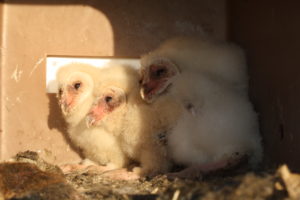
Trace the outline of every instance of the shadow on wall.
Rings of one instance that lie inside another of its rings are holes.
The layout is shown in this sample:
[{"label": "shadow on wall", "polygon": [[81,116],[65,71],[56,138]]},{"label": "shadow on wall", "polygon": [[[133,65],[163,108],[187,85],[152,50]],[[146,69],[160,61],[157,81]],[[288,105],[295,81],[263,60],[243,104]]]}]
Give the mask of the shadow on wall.
[{"label": "shadow on wall", "polygon": [[48,125],[49,129],[56,129],[62,133],[64,137],[64,138],[73,150],[77,152],[82,159],[83,157],[81,150],[75,146],[74,146],[69,137],[67,130],[67,125],[63,117],[63,115],[59,106],[56,94],[48,94],[49,104],[49,108]]},{"label": "shadow on wall", "polygon": [[291,1],[287,2],[279,1],[264,1],[259,3],[252,1],[244,1],[234,0],[229,3],[230,11],[229,23],[230,39],[241,45],[246,49],[249,63],[250,89],[250,95],[260,114],[261,133],[263,134],[265,150],[269,163],[273,163],[280,164],[284,163],[288,164],[291,169],[300,172],[300,166],[299,148],[300,140],[300,128],[299,124],[300,110],[300,92],[299,94],[300,82],[299,76],[300,70],[300,59],[299,55],[300,49],[300,40],[298,39],[300,34],[300,13],[298,12],[300,5],[300,1]]},{"label": "shadow on wall", "polygon": [[37,5],[41,4],[52,5],[73,5],[90,6],[102,12],[109,20],[113,29],[114,49],[114,56],[129,57],[136,57],[153,49],[164,40],[171,37],[183,35],[197,35],[205,33],[211,34],[220,39],[226,39],[226,15],[225,11],[226,5],[226,1],[192,0],[188,3],[184,0],[178,0],[174,1],[162,0],[143,1],[137,0],[114,0],[110,1],[100,0],[88,0],[84,1],[76,0],[64,0],[60,1],[54,0],[29,0],[25,1],[15,0],[7,2],[13,4],[32,4]]}]

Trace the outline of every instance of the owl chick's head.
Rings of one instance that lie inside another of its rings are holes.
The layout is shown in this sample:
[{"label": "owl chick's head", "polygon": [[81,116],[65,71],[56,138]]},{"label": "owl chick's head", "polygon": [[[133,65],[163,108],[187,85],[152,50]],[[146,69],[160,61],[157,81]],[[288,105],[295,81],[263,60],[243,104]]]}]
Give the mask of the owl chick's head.
[{"label": "owl chick's head", "polygon": [[140,85],[141,83],[141,88],[140,92],[142,99],[149,103],[153,102],[157,97],[167,92],[172,85],[173,81],[179,74],[179,69],[176,64],[170,60],[166,58],[159,57],[155,57],[150,55],[148,55],[141,59],[141,65],[140,74],[141,78]]},{"label": "owl chick's head", "polygon": [[88,127],[98,125],[108,116],[110,116],[110,118],[113,118],[113,113],[116,113],[122,107],[126,105],[126,95],[123,89],[114,86],[111,86],[104,88],[101,93],[95,101],[88,114],[86,118],[86,122]]},{"label": "owl chick's head", "polygon": [[57,74],[57,78],[59,89],[57,96],[60,106],[64,116],[68,116],[73,115],[76,109],[86,104],[87,100],[92,98],[93,94],[94,84],[94,77],[96,73],[96,68],[85,64],[71,64],[66,66],[65,66],[60,69]]}]

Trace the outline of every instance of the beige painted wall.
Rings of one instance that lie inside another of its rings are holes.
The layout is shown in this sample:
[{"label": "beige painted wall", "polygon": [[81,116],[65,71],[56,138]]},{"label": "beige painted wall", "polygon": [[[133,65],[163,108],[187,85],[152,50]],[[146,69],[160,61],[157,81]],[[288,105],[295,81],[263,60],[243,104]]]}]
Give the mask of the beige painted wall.
[{"label": "beige painted wall", "polygon": [[266,159],[270,163],[274,163],[278,164],[287,163],[294,170],[300,171],[300,158],[299,154],[300,150],[300,91],[300,42],[299,38],[300,32],[300,2],[295,0],[289,1],[262,1],[258,3],[255,1],[246,1],[234,0],[229,4],[230,12],[230,38],[234,40],[247,50],[249,64],[250,86],[250,93],[257,110],[260,114],[260,119],[261,131],[264,138],[264,143]]}]

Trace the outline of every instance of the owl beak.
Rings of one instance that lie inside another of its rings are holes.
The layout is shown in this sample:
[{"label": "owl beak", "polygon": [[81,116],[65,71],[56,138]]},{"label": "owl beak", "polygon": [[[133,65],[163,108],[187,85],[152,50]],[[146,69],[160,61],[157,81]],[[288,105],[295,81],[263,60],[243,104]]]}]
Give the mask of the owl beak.
[{"label": "owl beak", "polygon": [[73,100],[72,98],[69,98],[65,95],[61,96],[61,97],[59,101],[59,104],[62,111],[62,112],[65,116],[68,115],[71,109],[71,107]]}]

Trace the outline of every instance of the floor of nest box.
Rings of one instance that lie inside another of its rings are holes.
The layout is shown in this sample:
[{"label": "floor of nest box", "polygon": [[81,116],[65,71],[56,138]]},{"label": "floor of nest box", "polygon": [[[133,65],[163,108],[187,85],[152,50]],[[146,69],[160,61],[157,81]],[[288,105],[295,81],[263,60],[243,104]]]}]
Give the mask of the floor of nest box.
[{"label": "floor of nest box", "polygon": [[164,175],[157,176],[153,178],[127,179],[126,178],[116,179],[111,175],[118,176],[124,173],[129,173],[125,169],[113,170],[106,170],[102,167],[93,167],[73,169],[65,172],[58,167],[48,163],[41,159],[36,152],[20,152],[16,157],[9,162],[0,163],[0,200],[5,199],[49,199],[53,200],[64,199],[88,199],[92,200],[97,199],[170,199],[174,200],[183,199],[244,199],[300,199],[299,187],[300,183],[300,174],[291,173],[287,166],[283,166],[278,169],[261,169],[257,171],[249,171],[245,167],[241,167],[228,171],[218,172],[204,176],[200,179],[196,180],[186,180],[178,179],[170,180]]}]

